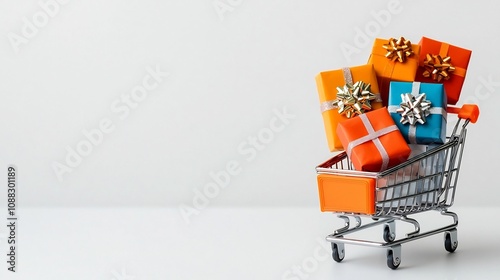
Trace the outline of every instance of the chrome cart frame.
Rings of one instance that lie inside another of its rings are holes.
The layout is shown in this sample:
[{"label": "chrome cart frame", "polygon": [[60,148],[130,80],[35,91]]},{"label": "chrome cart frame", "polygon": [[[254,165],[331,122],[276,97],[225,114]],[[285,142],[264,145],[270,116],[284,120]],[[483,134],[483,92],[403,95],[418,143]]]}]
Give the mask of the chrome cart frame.
[{"label": "chrome cart frame", "polygon": [[[316,167],[317,174],[331,174],[349,177],[357,177],[372,178],[376,180],[375,197],[375,213],[370,215],[361,213],[335,212],[345,225],[326,237],[327,242],[331,242],[333,260],[340,262],[345,258],[345,244],[360,245],[387,249],[387,265],[392,269],[397,269],[401,262],[401,245],[405,243],[444,232],[444,247],[449,252],[454,252],[458,245],[457,235],[458,215],[447,209],[453,205],[468,125],[472,119],[463,119],[459,113],[459,118],[445,144],[433,148],[418,155],[395,167],[379,173],[359,171],[355,171],[345,152],[334,157]],[[431,210],[436,211],[443,215],[452,219],[451,223],[433,230],[422,232],[419,222],[409,216]],[[383,226],[382,239],[385,241],[354,239],[345,236],[376,226]],[[413,229],[402,238],[396,239],[396,221],[411,224]],[[362,217],[371,218],[367,224],[362,224]],[[476,121],[477,115],[472,121]]]}]

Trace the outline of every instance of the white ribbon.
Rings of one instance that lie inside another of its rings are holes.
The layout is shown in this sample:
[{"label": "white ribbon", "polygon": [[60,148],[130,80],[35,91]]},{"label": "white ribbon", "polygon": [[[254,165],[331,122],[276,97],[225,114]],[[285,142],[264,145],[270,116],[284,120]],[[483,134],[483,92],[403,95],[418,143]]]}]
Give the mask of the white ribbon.
[{"label": "white ribbon", "polygon": [[392,125],[379,130],[375,131],[369,120],[365,114],[361,114],[363,115],[359,115],[368,133],[368,135],[362,137],[357,139],[350,142],[346,150],[348,156],[351,157],[352,149],[361,144],[371,141],[374,143],[382,158],[382,165],[380,171],[387,169],[389,162],[389,156],[387,152],[379,139],[380,136],[387,134],[398,129],[396,125]]},{"label": "white ribbon", "polygon": [[345,84],[354,84],[351,71],[350,72],[350,68],[346,67],[343,67],[342,70]]}]

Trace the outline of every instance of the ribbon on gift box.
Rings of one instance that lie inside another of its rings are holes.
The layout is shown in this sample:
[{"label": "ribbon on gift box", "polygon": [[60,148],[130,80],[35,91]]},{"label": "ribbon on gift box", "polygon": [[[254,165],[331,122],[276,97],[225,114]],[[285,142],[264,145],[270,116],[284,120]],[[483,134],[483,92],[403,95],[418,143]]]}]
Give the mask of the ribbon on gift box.
[{"label": "ribbon on gift box", "polygon": [[[420,82],[412,82],[412,89],[411,93],[410,93],[402,94],[402,102],[400,106],[392,105],[388,107],[389,113],[398,113],[402,114],[402,119],[399,121],[403,124],[409,124],[408,137],[410,144],[417,144],[416,135],[417,125],[425,124],[425,117],[431,114],[438,114],[443,116],[446,121],[447,113],[445,109],[441,107],[430,107],[430,102],[424,100],[425,98],[425,93],[420,94]],[[407,110],[413,110],[419,112],[419,114],[413,114],[412,118],[413,117],[418,118],[413,121],[409,121],[407,113],[412,113]],[[406,95],[409,94],[415,98],[415,100],[408,100]]]},{"label": "ribbon on gift box", "polygon": [[438,82],[445,81],[450,79],[451,75],[456,75],[461,77],[465,77],[466,69],[461,67],[456,67],[452,65],[452,57],[448,56],[449,44],[447,43],[442,43],[440,49],[439,54],[426,54],[426,58],[424,60],[423,66],[426,70],[421,74],[425,77],[431,78]]},{"label": "ribbon on gift box", "polygon": [[352,74],[350,68],[344,67],[342,70],[345,84],[343,88],[338,87],[337,99],[325,101],[320,104],[320,108],[322,113],[329,110],[338,109],[338,112],[345,115],[349,118],[364,113],[365,110],[371,110],[371,105],[369,101],[382,102],[381,98],[379,93],[372,93],[370,90],[370,84],[365,84],[363,81],[353,82]]},{"label": "ribbon on gift box", "polygon": [[[377,73],[379,77],[378,83],[380,91],[388,91],[390,82],[396,71],[402,68],[398,64],[404,65],[405,64],[414,64],[412,63],[408,63],[409,60],[415,60],[414,62],[418,63],[418,59],[420,48],[421,47],[412,45],[411,41],[401,36],[399,39],[393,38],[388,39],[381,47],[379,45],[376,51],[377,55],[383,55],[387,60],[379,70]],[[401,80],[408,81],[413,80],[414,76],[410,79],[406,78]]]},{"label": "ribbon on gift box", "polygon": [[380,154],[382,158],[382,165],[380,171],[387,169],[389,162],[389,156],[385,148],[381,142],[379,138],[380,137],[391,132],[399,130],[396,125],[391,125],[382,129],[375,131],[367,116],[365,114],[359,115],[359,116],[362,121],[364,126],[368,133],[368,135],[362,137],[357,139],[350,142],[349,143],[346,150],[348,157],[351,157],[352,150],[356,147],[367,142],[372,141],[376,147]]}]

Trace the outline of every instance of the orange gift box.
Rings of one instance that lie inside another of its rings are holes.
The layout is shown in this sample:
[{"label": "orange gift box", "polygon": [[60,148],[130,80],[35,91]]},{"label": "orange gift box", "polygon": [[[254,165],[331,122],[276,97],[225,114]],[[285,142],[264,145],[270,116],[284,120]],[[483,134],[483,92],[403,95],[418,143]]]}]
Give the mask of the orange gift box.
[{"label": "orange gift box", "polygon": [[[472,51],[442,42],[431,39],[429,38],[423,37],[419,43],[421,50],[419,58],[419,69],[418,69],[415,77],[415,81],[430,83],[443,83],[447,97],[447,103],[452,105],[457,103],[459,99],[466,74]],[[439,81],[435,80],[431,77],[424,77],[423,74],[425,70],[424,62],[428,54],[431,55],[440,55],[441,58],[450,57],[450,64],[455,67],[454,71],[448,73],[450,78],[446,80]]]},{"label": "orange gift box", "polygon": [[[343,87],[346,83],[343,69],[339,69],[337,70],[327,71],[319,73],[316,77],[317,88],[322,109],[322,114],[325,130],[330,151],[342,150],[342,145],[336,133],[337,124],[342,121],[348,119],[345,115],[341,115],[336,108],[325,108],[325,105],[327,105],[336,99],[337,95],[337,87]],[[375,72],[372,65],[362,65],[362,66],[349,67],[352,78],[352,82],[363,81],[363,82],[371,85],[371,92],[375,94],[379,94],[379,89]],[[373,111],[382,107],[382,102],[374,100],[371,103]]]},{"label": "orange gift box", "polygon": [[370,178],[356,177],[342,176],[330,174],[319,174],[317,178],[320,202],[320,208],[322,212],[347,212],[367,214],[375,214],[375,178]]},{"label": "orange gift box", "polygon": [[411,152],[410,148],[385,107],[377,110],[372,111],[344,121],[340,123],[337,128],[337,133],[347,154],[356,170],[378,172],[397,165],[407,160]]},{"label": "orange gift box", "polygon": [[383,106],[387,106],[388,102],[389,86],[391,81],[413,82],[419,65],[420,45],[416,44],[411,44],[411,48],[414,54],[406,58],[405,62],[401,62],[386,57],[387,51],[383,46],[388,43],[389,39],[376,38],[368,62],[369,64],[373,64],[377,76],[379,89],[383,103]]}]

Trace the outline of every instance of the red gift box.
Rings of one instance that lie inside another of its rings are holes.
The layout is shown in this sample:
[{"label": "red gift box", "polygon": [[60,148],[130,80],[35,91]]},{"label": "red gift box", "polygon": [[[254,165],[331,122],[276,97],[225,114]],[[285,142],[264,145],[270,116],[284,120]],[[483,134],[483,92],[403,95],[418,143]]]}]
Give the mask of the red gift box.
[{"label": "red gift box", "polygon": [[351,161],[356,170],[378,172],[397,165],[407,160],[411,152],[410,148],[388,112],[386,108],[381,108],[344,121],[338,124],[337,131],[339,138]]},{"label": "red gift box", "polygon": [[[459,99],[465,78],[472,51],[428,38],[423,37],[419,43],[421,50],[419,58],[419,67],[416,74],[415,81],[430,83],[443,83],[447,96],[447,103],[452,105],[457,103]],[[433,63],[439,61],[437,54],[442,59],[449,57],[451,65],[456,69],[453,71],[446,70],[444,75],[450,76],[447,80],[443,76],[438,74],[440,69],[436,70],[435,74],[428,77],[423,76],[426,70],[431,71],[433,68],[428,64],[426,69],[424,62],[430,58]]]}]

